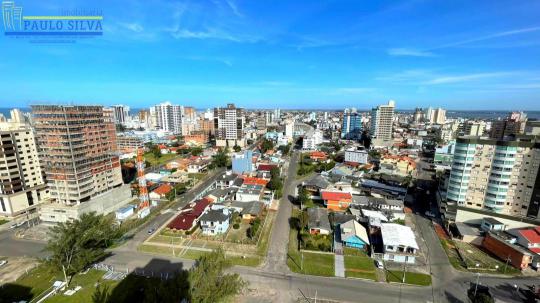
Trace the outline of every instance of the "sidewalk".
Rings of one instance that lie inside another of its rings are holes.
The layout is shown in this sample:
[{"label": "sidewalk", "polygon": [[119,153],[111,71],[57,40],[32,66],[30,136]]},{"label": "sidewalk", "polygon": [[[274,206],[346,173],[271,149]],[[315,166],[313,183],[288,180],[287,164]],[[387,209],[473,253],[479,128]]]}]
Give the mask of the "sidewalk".
[{"label": "sidewalk", "polygon": [[334,251],[335,255],[334,259],[335,263],[335,276],[338,277],[345,277],[345,269],[344,262],[343,249],[342,244],[338,238],[338,233],[336,230],[334,237]]}]

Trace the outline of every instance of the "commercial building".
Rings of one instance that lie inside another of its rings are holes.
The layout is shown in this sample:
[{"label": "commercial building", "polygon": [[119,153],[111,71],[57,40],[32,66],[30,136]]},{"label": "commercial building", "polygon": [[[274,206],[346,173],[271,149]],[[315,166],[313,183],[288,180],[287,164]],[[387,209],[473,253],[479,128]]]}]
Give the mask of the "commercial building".
[{"label": "commercial building", "polygon": [[357,112],[356,108],[347,109],[344,110],[342,126],[341,133],[341,138],[344,139],[351,140],[360,139],[362,132],[362,116]]},{"label": "commercial building", "polygon": [[216,146],[229,146],[231,147],[237,145],[241,147],[245,146],[245,142],[243,134],[245,121],[245,114],[243,108],[238,108],[233,104],[228,104],[226,108],[219,107],[214,109],[214,125],[216,141]]},{"label": "commercial building", "polygon": [[[114,126],[113,122],[106,117],[102,106],[33,105],[32,107],[41,163],[45,172],[51,200],[59,206],[76,206],[80,204],[96,203],[106,200],[107,206],[97,207],[103,211],[118,206],[125,199],[129,198],[129,187],[127,197],[123,189],[119,158],[115,154],[116,137],[111,135],[110,128]],[[42,213],[42,220],[49,221],[64,221],[72,218],[61,214],[66,213],[66,209],[58,210],[51,209]],[[117,189],[113,195],[112,189]]]},{"label": "commercial building", "polygon": [[540,143],[536,137],[521,135],[512,140],[501,140],[485,139],[477,137],[461,137],[457,139],[452,166],[447,188],[447,200],[462,207],[482,210],[512,216],[538,218],[540,206],[540,180],[538,172],[540,164]]},{"label": "commercial building", "polygon": [[254,170],[253,165],[253,153],[250,149],[240,153],[236,153],[232,155],[232,172],[238,174],[250,173]]},{"label": "commercial building", "polygon": [[156,105],[151,109],[151,113],[154,113],[156,122],[156,128],[177,134],[182,134],[182,120],[183,110],[182,106],[178,105],[174,105],[169,102],[165,102],[160,104]]},{"label": "commercial building", "polygon": [[486,123],[483,121],[469,121],[471,120],[464,122],[461,126],[461,130],[460,134],[464,136],[481,136],[483,135],[486,128]]},{"label": "commercial building", "polygon": [[303,144],[302,148],[305,150],[315,150],[317,146],[323,142],[323,136],[322,132],[318,129],[315,130],[311,129],[304,135],[303,140]]},{"label": "commercial building", "polygon": [[348,163],[355,163],[364,164],[368,163],[368,152],[362,147],[351,147],[345,150],[344,161]]},{"label": "commercial building", "polygon": [[394,114],[395,104],[394,100],[390,100],[387,105],[380,105],[372,109],[371,122],[370,134],[372,138],[372,145],[377,146],[384,146],[392,144],[392,130]]},{"label": "commercial building", "polygon": [[36,211],[37,206],[48,194],[39,161],[35,138],[30,125],[26,123],[23,114],[18,110],[11,110],[11,119],[0,121],[0,216],[13,217],[23,213]]}]

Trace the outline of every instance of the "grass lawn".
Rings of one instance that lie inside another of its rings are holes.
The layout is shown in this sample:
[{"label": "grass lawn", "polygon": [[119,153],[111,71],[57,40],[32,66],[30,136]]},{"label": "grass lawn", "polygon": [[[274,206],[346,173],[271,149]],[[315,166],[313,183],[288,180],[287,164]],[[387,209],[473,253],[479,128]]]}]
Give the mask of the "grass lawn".
[{"label": "grass lawn", "polygon": [[161,165],[166,163],[167,162],[180,156],[175,153],[167,154],[162,154],[161,157],[157,158],[150,152],[144,154],[144,160],[150,162],[152,166]]},{"label": "grass lawn", "polygon": [[345,269],[345,273],[346,277],[352,277],[376,280],[375,268],[373,259],[364,254],[365,255],[345,255],[344,257]]},{"label": "grass lawn", "polygon": [[[417,285],[426,286],[431,285],[431,276],[426,274],[414,273],[410,272],[406,272],[405,279],[405,283]],[[389,271],[391,270],[387,271],[386,277],[388,282],[395,282],[402,283],[403,273],[402,271]]]},{"label": "grass lawn", "polygon": [[[454,244],[459,251],[463,257],[468,269],[475,272],[496,272],[517,275],[522,274],[519,270],[511,266],[512,265],[505,266],[505,262],[495,258],[491,256],[477,247],[471,244],[459,241],[454,241]],[[479,268],[476,270],[476,264],[479,264]],[[499,269],[495,270],[496,266]]]},{"label": "grass lawn", "polygon": [[[15,302],[21,300],[29,301],[38,297],[51,287],[54,281],[60,280],[64,280],[63,274],[50,268],[49,266],[41,265],[31,271],[29,275],[24,276],[13,283],[9,283],[4,285],[0,294],[0,302]],[[112,289],[119,283],[117,281],[101,280],[104,272],[96,270],[90,270],[85,274],[79,274],[74,276],[68,289],[72,289],[78,286],[83,288],[71,296],[67,296],[60,293],[46,300],[46,302],[92,302],[91,298],[96,288],[95,284],[99,282],[100,284],[105,285]]]}]

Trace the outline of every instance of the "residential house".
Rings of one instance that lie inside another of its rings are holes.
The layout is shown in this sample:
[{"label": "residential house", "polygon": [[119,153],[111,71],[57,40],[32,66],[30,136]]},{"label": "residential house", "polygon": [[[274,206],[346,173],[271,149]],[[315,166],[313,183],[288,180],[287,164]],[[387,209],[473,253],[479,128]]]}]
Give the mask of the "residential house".
[{"label": "residential house", "polygon": [[302,185],[309,193],[311,197],[320,197],[321,193],[321,191],[326,189],[329,187],[330,183],[326,178],[319,174],[318,174],[303,182]]},{"label": "residential house", "polygon": [[536,254],[540,254],[540,226],[533,228],[516,230],[512,234],[516,236],[517,240],[516,240],[518,244],[528,249]]},{"label": "residential house", "polygon": [[217,235],[225,233],[228,229],[232,213],[228,208],[224,208],[219,210],[214,209],[210,209],[201,216],[199,220],[203,235]]},{"label": "residential house", "polygon": [[257,171],[262,172],[272,172],[270,171],[274,168],[278,168],[279,170],[279,166],[278,165],[270,164],[264,164],[262,163],[257,166]]},{"label": "residential house", "polygon": [[484,231],[503,231],[505,228],[505,224],[494,218],[490,217],[486,217],[482,219],[482,220],[480,228]]},{"label": "residential house", "polygon": [[242,219],[250,221],[255,219],[256,218],[260,218],[265,208],[265,204],[264,203],[259,201],[241,202],[236,201],[231,204],[235,206],[235,207],[239,207],[241,206],[242,208],[240,212],[242,216]]},{"label": "residential house", "polygon": [[216,180],[216,187],[219,188],[223,189],[224,188],[228,188],[233,186],[235,182],[238,177],[238,175],[230,172],[225,172],[221,177]]},{"label": "residential house", "polygon": [[401,263],[405,263],[414,264],[416,259],[416,255],[419,248],[416,241],[414,233],[410,227],[393,223],[381,223],[381,233],[383,244],[383,260]]},{"label": "residential house", "polygon": [[321,196],[324,203],[328,210],[337,211],[343,211],[349,208],[352,201],[352,195],[346,192],[330,191],[322,191]]},{"label": "residential house", "polygon": [[321,151],[312,151],[309,156],[311,160],[318,162],[322,162],[327,160],[328,158],[327,154]]},{"label": "residential house", "polygon": [[328,210],[324,208],[319,208],[314,207],[314,208],[307,208],[308,220],[308,229],[311,234],[317,234],[326,235],[330,234],[331,230],[330,223],[328,217]]},{"label": "residential house", "polygon": [[188,173],[199,173],[203,172],[207,170],[209,165],[210,165],[211,161],[210,159],[198,159],[189,163],[187,169]]},{"label": "residential house", "polygon": [[363,226],[355,220],[351,220],[339,225],[340,229],[340,233],[341,241],[346,247],[350,247],[354,248],[365,249],[370,243],[368,235],[366,230],[364,226]]},{"label": "residential house", "polygon": [[212,190],[208,192],[206,196],[213,199],[214,201],[218,202],[222,202],[230,199],[234,197],[237,190],[237,188],[231,187],[229,188],[217,188]]},{"label": "residential house", "polygon": [[209,209],[212,202],[212,200],[208,198],[203,198],[187,205],[183,207],[179,214],[169,223],[167,227],[174,230],[189,231],[196,227],[199,219],[201,215]]},{"label": "residential house", "polygon": [[151,192],[149,195],[150,200],[159,200],[166,199],[167,194],[173,190],[172,186],[170,184],[164,183],[166,184],[162,184]]},{"label": "residential house", "polygon": [[397,170],[399,174],[405,175],[412,174],[416,169],[416,163],[413,159],[408,156],[403,156],[386,154],[381,157],[380,164],[393,165]]}]

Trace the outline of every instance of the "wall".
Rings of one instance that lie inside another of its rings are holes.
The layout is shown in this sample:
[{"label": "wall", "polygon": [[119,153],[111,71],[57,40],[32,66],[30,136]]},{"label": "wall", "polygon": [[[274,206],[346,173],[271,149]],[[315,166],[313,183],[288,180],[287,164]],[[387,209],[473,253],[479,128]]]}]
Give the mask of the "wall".
[{"label": "wall", "polygon": [[509,263],[514,267],[523,269],[527,267],[530,262],[530,257],[524,255],[510,246],[492,237],[491,235],[487,234],[482,244],[483,247],[487,249],[487,250],[501,259],[501,260],[506,261],[509,256],[510,260]]},{"label": "wall", "polygon": [[482,223],[482,219],[486,217],[490,217],[494,218],[508,226],[507,229],[521,228],[526,227],[533,227],[536,225],[525,222],[513,220],[496,216],[497,215],[489,215],[458,209],[456,216],[456,222],[469,223],[467,224],[479,225]]}]

